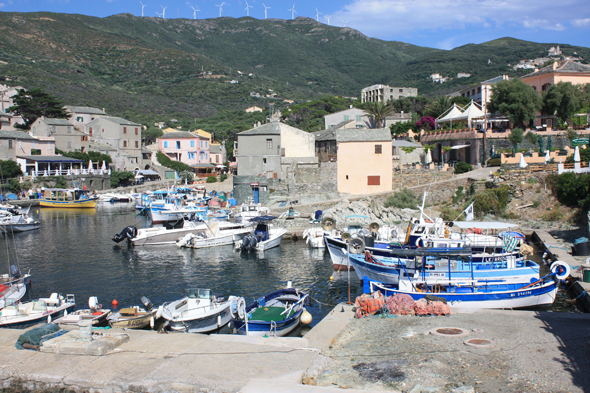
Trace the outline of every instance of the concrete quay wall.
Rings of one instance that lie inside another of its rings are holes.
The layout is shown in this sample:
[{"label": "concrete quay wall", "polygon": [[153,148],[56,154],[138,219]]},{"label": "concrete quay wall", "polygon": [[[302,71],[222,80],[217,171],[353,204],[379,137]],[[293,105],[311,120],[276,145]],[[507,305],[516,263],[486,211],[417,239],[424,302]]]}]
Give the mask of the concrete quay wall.
[{"label": "concrete quay wall", "polygon": [[[284,391],[299,391],[305,387],[301,383],[304,375],[323,348],[328,346],[353,318],[352,306],[339,305],[303,337],[261,337],[230,335],[208,335],[179,333],[159,334],[154,331],[112,329],[101,333],[125,333],[130,340],[102,356],[77,355],[79,345],[87,345],[79,341],[59,345],[59,354],[16,349],[14,345],[23,329],[0,329],[0,378],[3,388],[18,388],[30,391],[44,391],[52,389],[67,389],[73,391],[114,392],[228,392],[248,391],[272,392],[276,380],[290,389]],[[268,386],[268,389],[246,388],[251,383],[255,386]]]}]

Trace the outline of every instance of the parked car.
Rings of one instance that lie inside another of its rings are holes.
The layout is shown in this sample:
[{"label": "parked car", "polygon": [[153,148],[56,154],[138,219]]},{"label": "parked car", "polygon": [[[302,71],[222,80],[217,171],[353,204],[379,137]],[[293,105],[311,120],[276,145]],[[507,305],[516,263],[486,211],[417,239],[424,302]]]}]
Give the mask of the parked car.
[{"label": "parked car", "polygon": [[494,155],[486,160],[486,165],[487,167],[496,166],[501,166],[501,155],[497,154],[494,154]]}]

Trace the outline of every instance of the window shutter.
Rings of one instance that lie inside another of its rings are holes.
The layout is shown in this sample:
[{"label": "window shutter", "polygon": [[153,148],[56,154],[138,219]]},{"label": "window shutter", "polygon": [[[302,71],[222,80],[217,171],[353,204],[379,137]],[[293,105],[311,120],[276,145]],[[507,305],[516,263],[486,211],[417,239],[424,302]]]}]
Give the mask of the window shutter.
[{"label": "window shutter", "polygon": [[368,184],[369,186],[376,185],[380,185],[380,176],[368,176]]}]

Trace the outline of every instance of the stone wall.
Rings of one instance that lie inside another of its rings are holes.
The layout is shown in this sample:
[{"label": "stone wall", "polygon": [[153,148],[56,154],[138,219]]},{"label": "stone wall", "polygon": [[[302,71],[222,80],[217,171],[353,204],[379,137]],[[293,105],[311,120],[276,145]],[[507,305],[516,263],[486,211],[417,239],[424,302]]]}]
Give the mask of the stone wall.
[{"label": "stone wall", "polygon": [[410,188],[421,185],[428,185],[433,182],[442,180],[451,179],[453,178],[453,174],[452,170],[448,172],[444,171],[417,169],[405,169],[400,172],[394,172],[393,181],[393,190],[396,191],[405,188]]},{"label": "stone wall", "polygon": [[282,187],[280,179],[266,178],[258,176],[233,176],[233,196],[239,204],[247,202],[248,198],[253,196],[253,183],[258,183],[258,192],[259,202],[265,205],[269,204],[272,195],[277,189],[280,193]]},{"label": "stone wall", "polygon": [[[87,190],[95,191],[107,190],[111,189],[110,180],[110,175],[88,174],[82,175],[66,175],[62,176],[67,184],[67,188],[83,188],[85,185]],[[56,188],[56,183],[59,177],[55,176],[40,176],[36,177],[32,185],[33,188]]]}]

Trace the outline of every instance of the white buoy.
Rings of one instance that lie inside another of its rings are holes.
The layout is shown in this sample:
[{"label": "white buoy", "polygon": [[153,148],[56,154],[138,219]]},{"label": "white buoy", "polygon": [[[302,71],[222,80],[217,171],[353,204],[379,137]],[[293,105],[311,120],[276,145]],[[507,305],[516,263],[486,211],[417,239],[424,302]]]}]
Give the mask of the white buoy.
[{"label": "white buoy", "polygon": [[52,319],[50,313],[47,317],[47,323],[51,323],[52,321]]},{"label": "white buoy", "polygon": [[292,281],[288,281],[287,284],[287,288],[292,288]]},{"label": "white buoy", "polygon": [[311,314],[305,309],[303,310],[301,317],[301,323],[307,325],[311,323],[313,318]]}]

